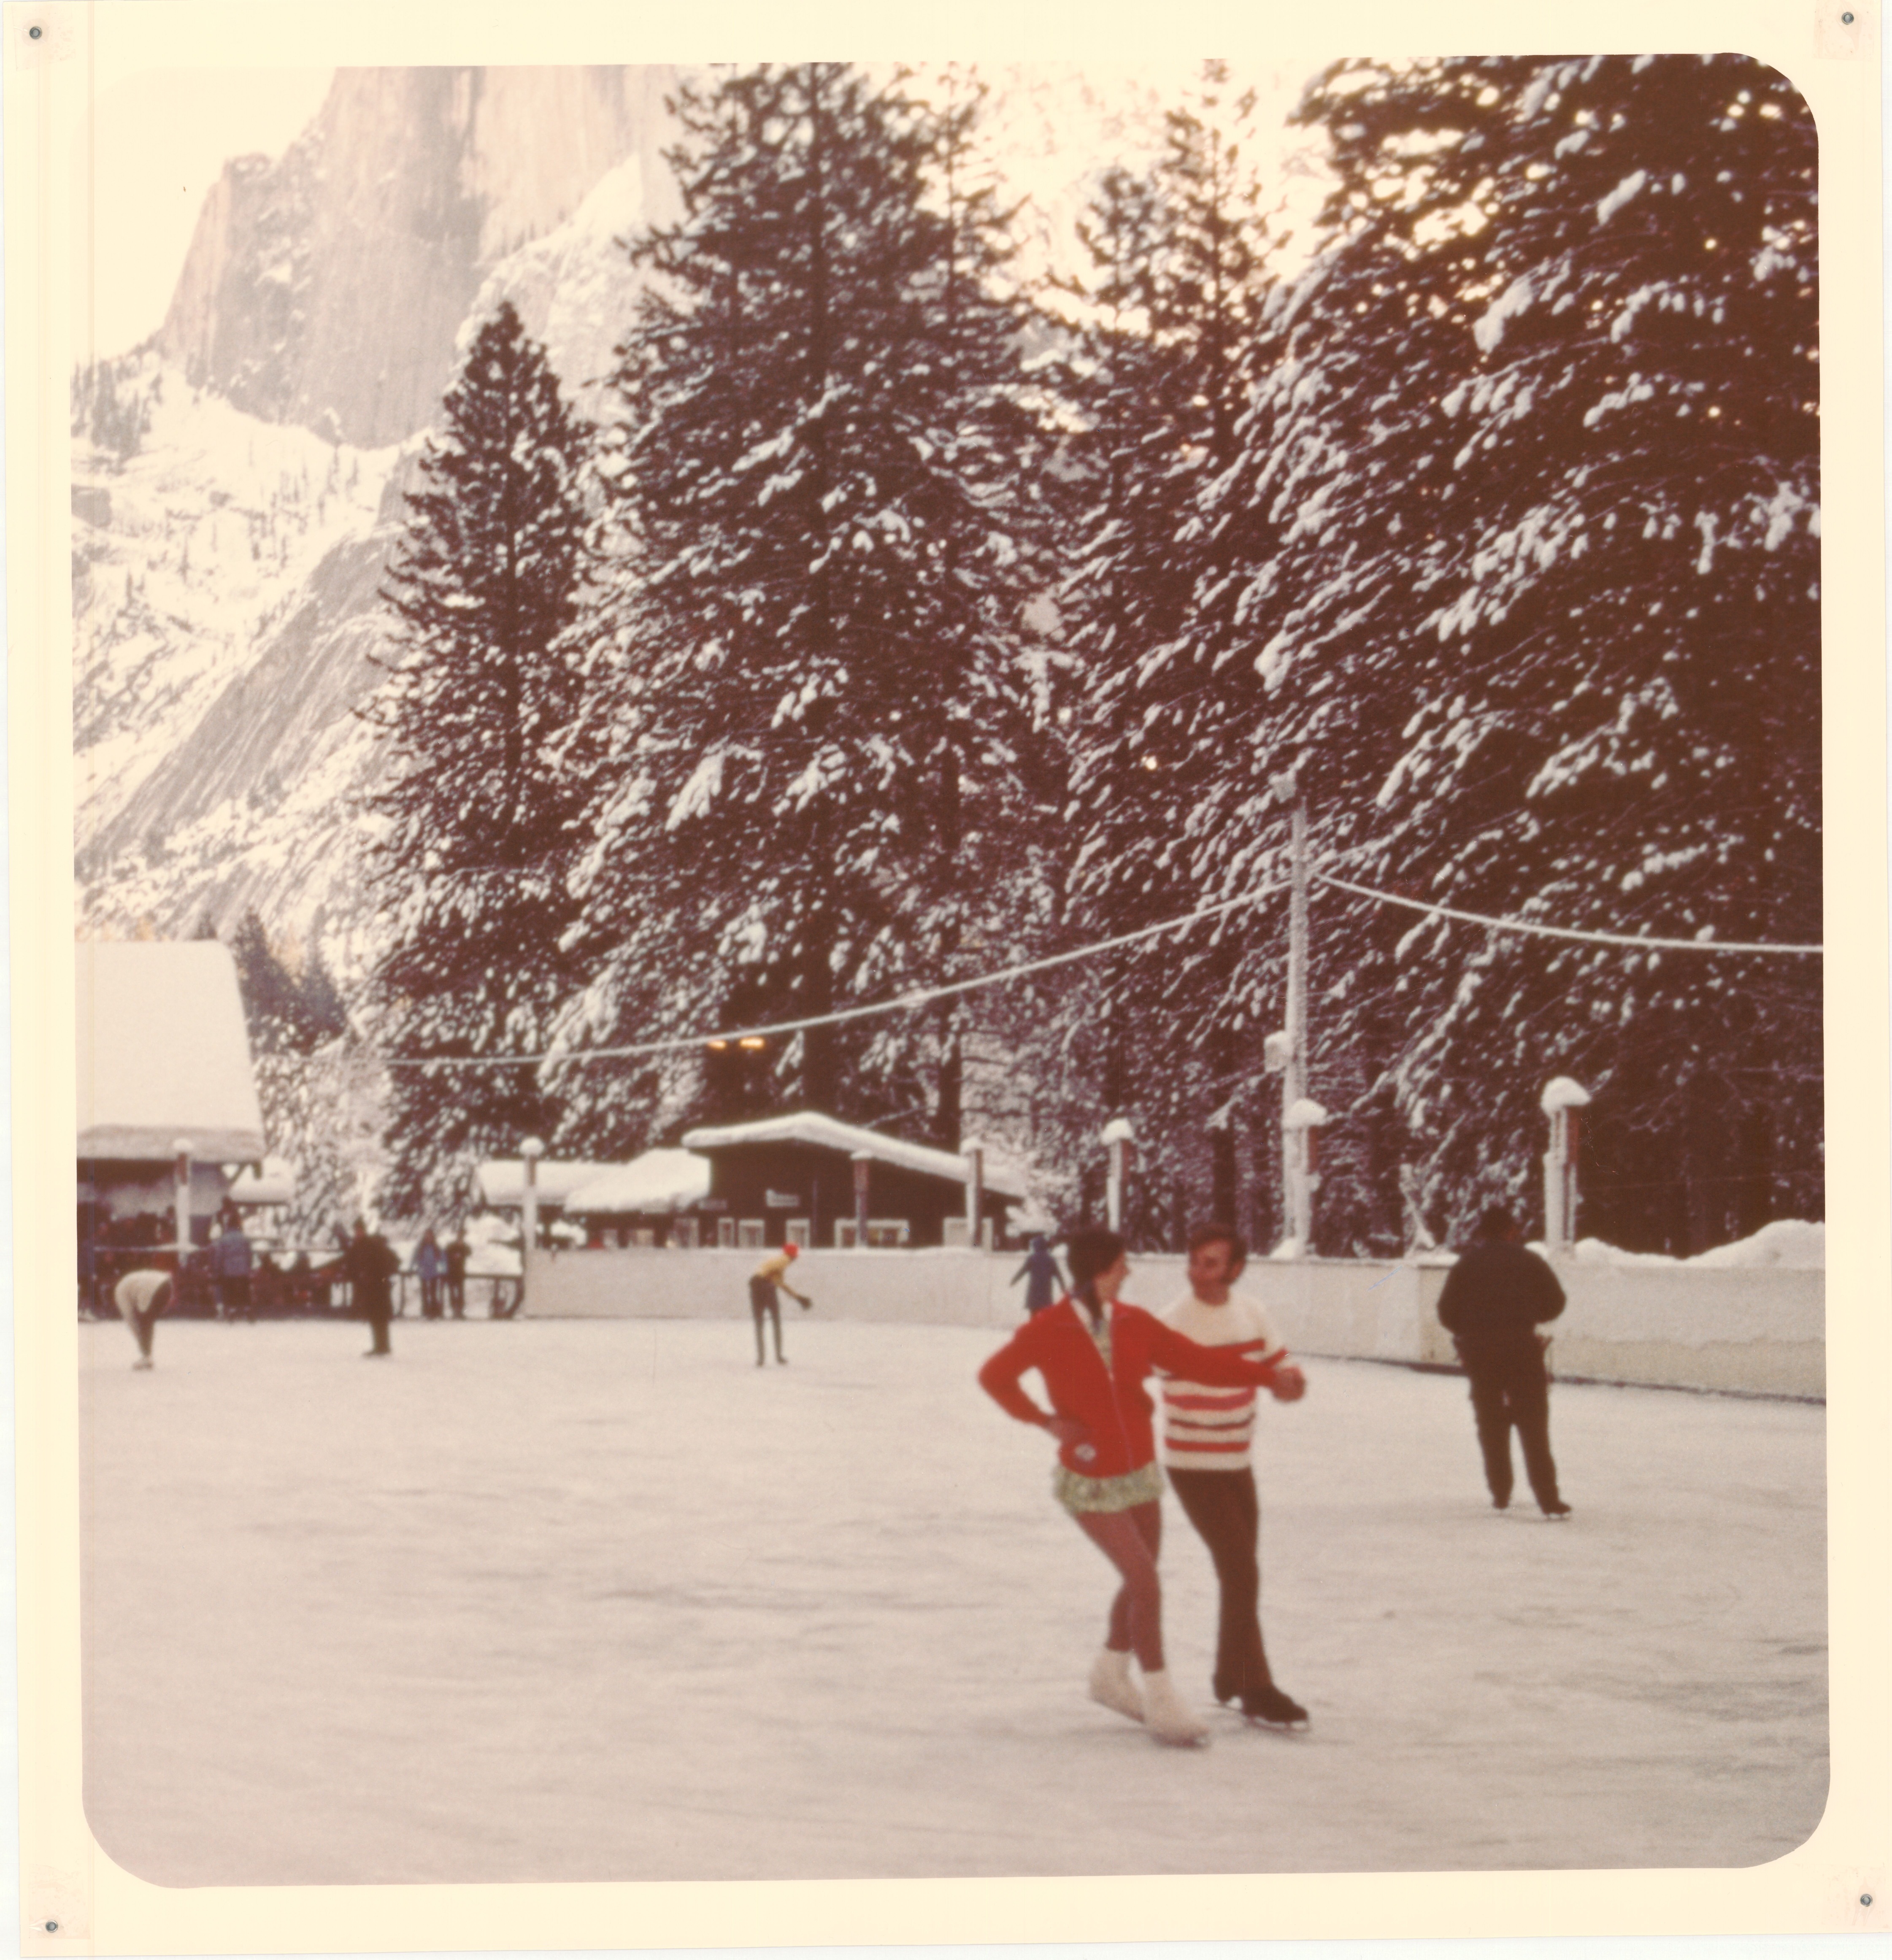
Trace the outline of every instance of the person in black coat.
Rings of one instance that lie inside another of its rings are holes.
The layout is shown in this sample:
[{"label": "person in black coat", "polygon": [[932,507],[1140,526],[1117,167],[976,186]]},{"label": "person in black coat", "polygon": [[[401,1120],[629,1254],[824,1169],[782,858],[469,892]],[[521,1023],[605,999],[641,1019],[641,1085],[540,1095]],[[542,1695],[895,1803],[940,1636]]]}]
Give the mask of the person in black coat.
[{"label": "person in black coat", "polygon": [[384,1237],[370,1231],[365,1220],[358,1218],[343,1259],[355,1309],[370,1322],[374,1341],[365,1357],[378,1357],[391,1354],[388,1330],[392,1316],[391,1280],[399,1268],[399,1260]]},{"label": "person in black coat", "polygon": [[1548,1437],[1548,1376],[1544,1357],[1549,1339],[1537,1329],[1562,1313],[1565,1303],[1563,1290],[1548,1263],[1522,1245],[1517,1222],[1503,1207],[1491,1207],[1481,1215],[1477,1241],[1461,1253],[1447,1276],[1437,1308],[1439,1321],[1451,1333],[1467,1375],[1487,1479],[1496,1508],[1508,1507],[1514,1484],[1509,1431],[1515,1427],[1531,1490],[1547,1517],[1567,1517],[1572,1508],[1561,1499]]},{"label": "person in black coat", "polygon": [[1027,1280],[1025,1307],[1028,1316],[1034,1315],[1054,1303],[1064,1291],[1064,1279],[1045,1235],[1032,1236],[1026,1258],[1010,1282],[1015,1285],[1021,1278]]}]

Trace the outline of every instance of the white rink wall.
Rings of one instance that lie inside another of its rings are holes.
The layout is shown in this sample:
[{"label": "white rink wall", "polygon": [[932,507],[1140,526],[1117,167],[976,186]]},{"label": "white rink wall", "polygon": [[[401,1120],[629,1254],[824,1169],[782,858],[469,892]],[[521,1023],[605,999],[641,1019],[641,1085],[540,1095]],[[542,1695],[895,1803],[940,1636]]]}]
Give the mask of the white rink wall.
[{"label": "white rink wall", "polygon": [[[1824,1271],[1787,1268],[1613,1265],[1560,1260],[1555,1266],[1569,1303],[1553,1328],[1552,1370],[1566,1378],[1824,1399]],[[1454,1351],[1435,1313],[1446,1263],[1312,1259],[1252,1262],[1247,1280],[1268,1306],[1290,1348],[1308,1354],[1450,1367]],[[834,1319],[1010,1328],[1022,1316],[1023,1281],[1012,1284],[1019,1255],[946,1250],[809,1252],[790,1274],[821,1315]],[[753,1250],[572,1249],[537,1258],[524,1312],[529,1318],[747,1318],[746,1281],[758,1257]],[[1184,1262],[1181,1255],[1134,1255],[1127,1297],[1159,1311],[1182,1290]],[[784,1317],[798,1319],[800,1310],[784,1296]]]}]

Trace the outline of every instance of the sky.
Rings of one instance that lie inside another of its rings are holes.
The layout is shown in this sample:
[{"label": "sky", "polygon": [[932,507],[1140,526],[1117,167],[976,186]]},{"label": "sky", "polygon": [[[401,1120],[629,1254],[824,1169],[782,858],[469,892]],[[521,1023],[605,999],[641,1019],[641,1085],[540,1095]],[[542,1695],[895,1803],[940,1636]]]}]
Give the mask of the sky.
[{"label": "sky", "polygon": [[206,194],[230,158],[251,153],[278,157],[310,123],[326,94],[333,70],[323,69],[188,69],[145,72],[100,88],[91,129],[92,250],[77,255],[76,337],[99,358],[123,353],[161,326]]}]

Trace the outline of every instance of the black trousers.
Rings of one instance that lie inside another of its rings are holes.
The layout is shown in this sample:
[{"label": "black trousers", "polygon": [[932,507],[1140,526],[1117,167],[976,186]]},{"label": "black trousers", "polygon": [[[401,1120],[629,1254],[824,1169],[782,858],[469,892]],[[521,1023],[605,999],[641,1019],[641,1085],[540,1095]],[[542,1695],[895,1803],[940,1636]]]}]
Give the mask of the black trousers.
[{"label": "black trousers", "polygon": [[1171,1467],[1165,1473],[1187,1516],[1209,1549],[1219,1582],[1220,1599],[1213,1691],[1219,1701],[1238,1700],[1273,1685],[1259,1624],[1258,1497],[1252,1470],[1202,1470]]},{"label": "black trousers", "polygon": [[362,1303],[362,1311],[370,1327],[372,1335],[372,1351],[383,1354],[391,1352],[389,1336],[392,1312],[392,1301],[385,1291],[377,1296],[369,1297]]},{"label": "black trousers", "polygon": [[1470,1395],[1488,1486],[1495,1500],[1508,1503],[1515,1484],[1509,1433],[1516,1429],[1528,1483],[1541,1506],[1559,1502],[1557,1478],[1548,1438],[1548,1376],[1541,1348],[1534,1343],[1527,1349],[1460,1353],[1470,1384]]},{"label": "black trousers", "polygon": [[751,1305],[754,1322],[758,1363],[765,1360],[764,1336],[765,1316],[772,1322],[775,1351],[778,1361],[783,1359],[779,1295],[775,1286],[767,1280],[752,1278],[749,1286]]}]

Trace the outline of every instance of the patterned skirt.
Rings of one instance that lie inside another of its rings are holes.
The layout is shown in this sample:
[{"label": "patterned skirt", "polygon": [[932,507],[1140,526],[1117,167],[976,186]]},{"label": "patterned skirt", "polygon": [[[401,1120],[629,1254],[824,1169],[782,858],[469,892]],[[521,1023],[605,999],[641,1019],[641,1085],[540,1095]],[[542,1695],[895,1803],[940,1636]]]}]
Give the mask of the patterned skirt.
[{"label": "patterned skirt", "polygon": [[1060,1462],[1054,1466],[1052,1491],[1058,1502],[1071,1514],[1118,1513],[1159,1499],[1165,1486],[1159,1464],[1153,1461],[1130,1472],[1105,1478],[1089,1478],[1072,1471]]}]

